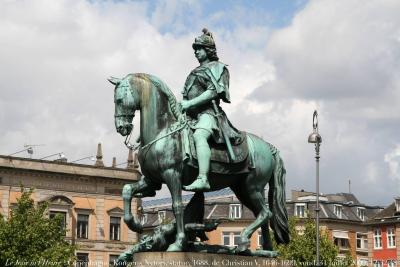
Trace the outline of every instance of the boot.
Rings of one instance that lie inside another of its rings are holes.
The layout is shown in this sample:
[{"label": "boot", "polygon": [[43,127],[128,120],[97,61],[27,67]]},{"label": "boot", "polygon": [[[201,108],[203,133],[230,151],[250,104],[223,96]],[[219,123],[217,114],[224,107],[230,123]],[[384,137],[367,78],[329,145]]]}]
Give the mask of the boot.
[{"label": "boot", "polygon": [[196,180],[191,184],[187,186],[183,186],[183,189],[189,191],[199,192],[208,191],[210,190],[210,185],[208,181],[208,174],[210,166],[211,151],[208,145],[208,143],[204,144],[206,145],[200,145],[196,146],[199,168],[199,174]]}]

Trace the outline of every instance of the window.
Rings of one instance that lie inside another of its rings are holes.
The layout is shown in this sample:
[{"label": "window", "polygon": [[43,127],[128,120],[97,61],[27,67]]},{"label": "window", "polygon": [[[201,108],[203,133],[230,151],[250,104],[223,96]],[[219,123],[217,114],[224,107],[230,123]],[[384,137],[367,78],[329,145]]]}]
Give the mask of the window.
[{"label": "window", "polygon": [[356,233],[357,250],[367,250],[368,248],[368,238],[366,233]]},{"label": "window", "polygon": [[395,267],[396,265],[396,260],[387,260],[387,267]]},{"label": "window", "polygon": [[374,247],[375,249],[379,249],[382,248],[382,240],[381,229],[375,229],[374,232]]},{"label": "window", "polygon": [[369,265],[369,259],[367,258],[359,258],[357,262],[357,266],[362,267],[368,267]]},{"label": "window", "polygon": [[120,239],[120,235],[121,221],[121,217],[110,217],[110,240],[115,240],[119,241]]},{"label": "window", "polygon": [[382,261],[374,261],[373,264],[374,267],[383,267],[383,265]]},{"label": "window", "polygon": [[297,216],[301,218],[305,218],[306,216],[306,204],[304,203],[296,203],[295,206],[295,216]]},{"label": "window", "polygon": [[116,266],[119,255],[110,255],[109,258],[109,267],[113,267]]},{"label": "window", "polygon": [[357,207],[357,215],[363,222],[365,219],[365,208],[361,207]]},{"label": "window", "polygon": [[336,238],[335,236],[334,240],[334,244],[340,249],[338,250],[345,250],[349,249],[350,245],[349,247],[349,240],[346,238]]},{"label": "window", "polygon": [[56,211],[50,211],[49,214],[49,218],[52,219],[56,217],[56,216],[60,216],[61,218],[61,223],[60,225],[61,229],[65,230],[66,228],[66,212]]},{"label": "window", "polygon": [[230,204],[229,209],[229,218],[236,219],[241,218],[241,204]]},{"label": "window", "polygon": [[141,224],[143,225],[147,223],[148,219],[148,214],[143,214],[141,220]]},{"label": "window", "polygon": [[262,235],[261,231],[259,231],[258,234],[258,247],[261,248],[263,244]]},{"label": "window", "polygon": [[396,247],[395,238],[395,229],[393,228],[387,228],[387,247],[390,248],[394,248]]},{"label": "window", "polygon": [[396,198],[395,200],[396,212],[400,212],[400,198]]},{"label": "window", "polygon": [[159,211],[158,214],[158,219],[159,223],[163,223],[165,221],[166,217],[166,211]]},{"label": "window", "polygon": [[233,232],[222,232],[222,237],[223,245],[228,246],[236,246],[239,244],[240,240],[240,232],[236,232],[237,231]]},{"label": "window", "polygon": [[88,253],[77,253],[77,256],[76,267],[86,267],[88,266],[89,260]]},{"label": "window", "polygon": [[78,214],[77,221],[77,238],[88,239],[88,229],[89,215],[85,214]]},{"label": "window", "polygon": [[342,205],[334,205],[334,211],[335,215],[339,218],[342,218],[342,212],[343,208]]}]

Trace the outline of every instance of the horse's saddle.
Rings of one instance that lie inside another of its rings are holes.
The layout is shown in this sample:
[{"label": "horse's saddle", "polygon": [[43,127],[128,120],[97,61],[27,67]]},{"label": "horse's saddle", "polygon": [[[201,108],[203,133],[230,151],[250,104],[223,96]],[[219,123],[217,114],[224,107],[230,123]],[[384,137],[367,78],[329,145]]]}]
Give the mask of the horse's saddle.
[{"label": "horse's saddle", "polygon": [[[231,160],[225,143],[217,143],[211,140],[209,143],[211,151],[210,172],[223,174],[244,173],[249,172],[252,164],[249,161],[249,151],[248,147],[247,136],[245,132],[240,132],[240,138],[235,141],[237,142],[232,142],[232,146],[233,152],[235,156],[235,160]],[[183,131],[182,132],[184,152],[187,164],[195,168],[198,168],[197,154],[194,141],[193,134],[193,130],[189,128],[188,128]]]}]

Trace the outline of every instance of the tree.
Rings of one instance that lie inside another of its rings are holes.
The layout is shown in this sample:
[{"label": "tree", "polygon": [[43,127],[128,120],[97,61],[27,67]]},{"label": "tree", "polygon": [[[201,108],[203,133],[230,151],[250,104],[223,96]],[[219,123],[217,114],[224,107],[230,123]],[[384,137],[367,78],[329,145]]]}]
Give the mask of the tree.
[{"label": "tree", "polygon": [[[289,219],[289,229],[291,237],[291,241],[286,245],[278,245],[277,249],[279,254],[279,257],[286,260],[291,260],[295,261],[297,266],[309,266],[315,263],[316,257],[316,225],[312,219],[307,219],[304,224],[304,232],[300,233],[294,227],[300,222],[298,218],[293,217]],[[332,241],[328,237],[326,233],[320,231],[320,266],[324,266],[329,267],[333,266],[346,267],[352,266],[353,262],[350,253],[347,254],[345,259],[340,260],[337,258],[338,254],[338,249]]]},{"label": "tree", "polygon": [[0,213],[0,266],[70,266],[73,262],[76,247],[65,240],[65,236],[66,230],[61,226],[62,219],[59,215],[52,219],[47,216],[47,203],[43,203],[36,206],[32,198],[33,189],[25,190],[21,185],[21,197],[18,199],[16,207],[11,212],[9,219],[7,221]]}]

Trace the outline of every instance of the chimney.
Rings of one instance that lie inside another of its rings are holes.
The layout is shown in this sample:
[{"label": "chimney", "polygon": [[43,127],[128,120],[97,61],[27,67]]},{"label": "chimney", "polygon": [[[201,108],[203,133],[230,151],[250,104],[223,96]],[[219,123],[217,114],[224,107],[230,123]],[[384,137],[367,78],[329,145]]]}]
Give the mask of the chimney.
[{"label": "chimney", "polygon": [[127,164],[127,169],[133,169],[135,168],[134,165],[133,150],[129,149]]},{"label": "chimney", "polygon": [[102,159],[103,159],[102,147],[101,143],[98,143],[96,158],[95,166],[98,167],[104,167],[104,164]]},{"label": "chimney", "polygon": [[113,157],[112,163],[112,167],[115,168],[116,168],[116,157]]}]

